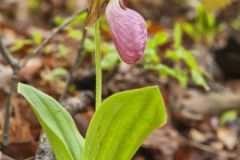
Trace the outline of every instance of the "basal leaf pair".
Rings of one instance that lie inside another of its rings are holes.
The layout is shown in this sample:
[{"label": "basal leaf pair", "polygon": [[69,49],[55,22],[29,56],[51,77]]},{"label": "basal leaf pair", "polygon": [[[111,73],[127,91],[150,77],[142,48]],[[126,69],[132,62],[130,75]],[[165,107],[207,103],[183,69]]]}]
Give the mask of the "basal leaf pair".
[{"label": "basal leaf pair", "polygon": [[32,87],[24,84],[19,84],[18,88],[18,92],[24,96],[31,105],[50,142],[53,150],[58,160],[130,160],[133,156],[144,140],[154,129],[163,125],[166,121],[166,113],[163,100],[162,99],[158,87],[149,87],[118,93],[111,96],[104,101],[94,115],[89,126],[85,141],[83,138],[78,132],[75,124],[71,117],[59,103],[51,97]]}]

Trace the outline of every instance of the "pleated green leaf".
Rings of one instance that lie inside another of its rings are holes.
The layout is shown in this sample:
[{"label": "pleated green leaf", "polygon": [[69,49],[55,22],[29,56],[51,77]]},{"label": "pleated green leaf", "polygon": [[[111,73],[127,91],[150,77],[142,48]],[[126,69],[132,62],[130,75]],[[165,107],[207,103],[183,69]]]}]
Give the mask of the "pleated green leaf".
[{"label": "pleated green leaf", "polygon": [[83,152],[84,160],[130,160],[143,142],[146,137],[155,129],[162,126],[166,121],[166,115],[165,106],[158,87],[154,86],[141,89],[134,90],[118,93],[111,96],[105,100],[94,115],[89,127],[86,138]]},{"label": "pleated green leaf", "polygon": [[51,97],[32,87],[24,84],[19,83],[18,88],[18,92],[24,96],[30,104],[46,134],[49,140],[56,157],[59,160],[82,160],[82,153],[84,141],[83,137],[79,133],[73,120],[69,114],[56,100]]}]

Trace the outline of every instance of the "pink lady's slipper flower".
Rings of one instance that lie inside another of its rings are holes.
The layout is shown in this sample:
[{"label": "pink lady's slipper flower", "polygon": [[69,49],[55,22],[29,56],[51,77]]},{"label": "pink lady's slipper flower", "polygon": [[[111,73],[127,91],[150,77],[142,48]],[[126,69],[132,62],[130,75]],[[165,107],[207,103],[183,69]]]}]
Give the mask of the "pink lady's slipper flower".
[{"label": "pink lady's slipper flower", "polygon": [[113,41],[120,56],[123,61],[129,64],[133,64],[140,60],[143,56],[147,40],[147,28],[146,23],[142,16],[133,10],[128,8],[126,8],[126,1],[128,0],[110,0],[106,9],[106,15],[108,24],[112,34]]}]

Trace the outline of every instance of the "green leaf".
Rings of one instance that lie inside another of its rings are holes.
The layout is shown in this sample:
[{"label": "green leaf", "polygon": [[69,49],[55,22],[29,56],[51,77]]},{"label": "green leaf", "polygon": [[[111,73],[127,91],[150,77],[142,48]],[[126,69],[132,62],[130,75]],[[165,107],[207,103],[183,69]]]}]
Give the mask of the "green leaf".
[{"label": "green leaf", "polygon": [[203,76],[202,77],[201,73],[199,73],[196,69],[192,69],[191,72],[192,79],[196,84],[201,86],[205,88],[204,89],[208,91],[209,89],[209,87]]},{"label": "green leaf", "polygon": [[155,129],[162,126],[166,121],[166,113],[164,103],[159,90],[155,85],[154,87],[150,87],[123,92],[115,94],[106,99],[99,108],[93,117],[87,132],[85,144],[84,149],[84,160],[130,160],[134,154],[143,142],[146,137]]},{"label": "green leaf", "polygon": [[176,78],[179,82],[181,86],[181,87],[186,88],[188,83],[188,78],[186,72],[185,72],[182,70],[178,68],[172,68],[173,75],[172,73],[171,76]]},{"label": "green leaf", "polygon": [[232,21],[231,26],[236,30],[240,30],[240,14],[237,18]]},{"label": "green leaf", "polygon": [[[81,23],[85,22],[86,19],[88,15],[88,12],[84,11],[86,12],[83,12],[75,18],[74,19],[68,26],[68,27],[72,28],[78,25],[79,24],[83,24]],[[66,18],[60,16],[56,16],[55,18],[54,16],[54,21],[55,25],[59,26],[63,24],[66,20]]]},{"label": "green leaf", "polygon": [[160,63],[160,59],[156,52],[156,50],[154,48],[146,47],[144,54],[144,63]]},{"label": "green leaf", "polygon": [[59,52],[57,56],[59,58],[64,58],[67,54],[69,51],[69,50],[65,45],[61,44],[57,46],[59,47],[58,48]]},{"label": "green leaf", "polygon": [[160,32],[156,34],[155,33],[153,40],[154,38],[154,40],[157,45],[161,45],[165,44],[168,40],[169,39],[169,35],[165,32]]},{"label": "green leaf", "polygon": [[161,76],[170,76],[177,79],[179,82],[181,86],[181,87],[185,88],[187,87],[188,79],[187,74],[182,70],[178,68],[171,68],[165,65],[161,64],[160,63],[157,67],[158,70]]},{"label": "green leaf", "polygon": [[230,110],[225,112],[221,115],[220,120],[220,124],[223,125],[227,122],[233,121],[237,119],[238,113],[236,110]]},{"label": "green leaf", "polygon": [[108,54],[104,56],[104,57],[101,62],[102,68],[102,69],[106,70],[110,70],[111,69],[115,66],[116,66],[116,65],[120,59],[119,58],[118,54],[114,52],[112,52]]},{"label": "green leaf", "polygon": [[24,96],[28,101],[31,105],[33,110],[37,117],[47,136],[49,140],[53,150],[58,160],[82,160],[82,151],[84,140],[79,133],[77,129],[73,120],[67,111],[55,100],[51,97],[32,87],[24,84],[19,83],[18,88],[18,92]]},{"label": "green leaf", "polygon": [[65,19],[63,17],[57,16],[55,17],[54,18],[54,23],[58,26],[62,25],[64,23]]},{"label": "green leaf", "polygon": [[183,22],[182,26],[184,31],[185,32],[192,38],[196,38],[194,37],[196,33],[195,34],[195,29],[193,25],[191,23],[187,22]]},{"label": "green leaf", "polygon": [[118,54],[117,50],[115,49],[115,45],[112,43],[108,43],[104,42],[102,43],[101,44],[101,51],[105,54],[113,53],[113,52],[117,54]]},{"label": "green leaf", "polygon": [[40,2],[37,0],[28,0],[26,1],[28,6],[28,7],[32,9],[36,9],[40,7]]},{"label": "green leaf", "polygon": [[172,59],[175,63],[179,62],[181,58],[182,55],[181,52],[182,54],[181,50],[177,49],[175,50],[167,50],[166,53],[166,58]]},{"label": "green leaf", "polygon": [[20,50],[24,47],[28,45],[30,45],[34,42],[32,40],[28,39],[21,39],[17,40],[14,40],[13,43],[12,47],[10,49],[11,52],[15,52]]},{"label": "green leaf", "polygon": [[198,5],[197,12],[197,21],[196,26],[199,33],[204,34],[209,34],[215,31],[216,27],[216,20],[214,15],[209,13],[206,13],[205,9],[201,4],[199,7]]},{"label": "green leaf", "polygon": [[59,67],[55,68],[54,68],[52,72],[53,72],[53,75],[58,77],[62,76],[66,76],[68,73],[68,72],[65,68]]},{"label": "green leaf", "polygon": [[169,76],[170,76],[178,80],[180,84],[183,88],[186,88],[188,81],[188,77],[185,71],[182,70],[178,68],[170,68],[169,66],[162,64],[159,64],[155,65],[145,65],[145,69],[149,69],[158,71],[161,76],[161,78],[163,78]]},{"label": "green leaf", "polygon": [[37,31],[36,30],[33,34],[33,40],[36,44],[40,44],[42,41],[42,39],[41,32]]},{"label": "green leaf", "polygon": [[84,48],[86,51],[91,53],[94,52],[95,48],[95,44],[94,41],[88,38],[86,38],[84,44]]},{"label": "green leaf", "polygon": [[152,48],[154,48],[154,50],[157,46],[156,41],[155,43],[154,39],[149,39],[147,42],[147,47]]},{"label": "green leaf", "polygon": [[76,17],[69,25],[70,27],[74,27],[78,25],[80,22],[80,24],[84,24],[87,18],[88,14],[88,12],[86,11]]},{"label": "green leaf", "polygon": [[68,32],[68,36],[76,40],[81,40],[83,35],[83,33],[79,30],[69,29]]},{"label": "green leaf", "polygon": [[160,58],[157,54],[158,45],[164,41],[164,37],[162,40],[159,36],[161,36],[161,34],[158,34],[158,36],[155,35],[154,38],[148,40],[145,51],[144,52],[144,63],[158,63],[160,62]]},{"label": "green leaf", "polygon": [[45,55],[52,54],[50,53],[54,50],[55,46],[52,44],[48,44],[44,49],[44,54],[47,54]]},{"label": "green leaf", "polygon": [[195,59],[192,53],[187,50],[183,48],[182,50],[183,52],[183,57],[181,58],[183,58],[185,62],[188,66],[190,69],[198,69],[199,67],[196,60]]},{"label": "green leaf", "polygon": [[174,39],[174,47],[177,48],[181,46],[182,40],[182,32],[181,28],[180,23],[176,23],[174,27],[173,33]]}]

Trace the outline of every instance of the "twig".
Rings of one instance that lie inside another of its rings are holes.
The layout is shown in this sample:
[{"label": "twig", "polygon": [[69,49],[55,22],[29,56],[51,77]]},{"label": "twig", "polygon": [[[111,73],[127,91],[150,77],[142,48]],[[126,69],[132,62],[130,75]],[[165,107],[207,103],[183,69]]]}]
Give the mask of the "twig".
[{"label": "twig", "polygon": [[4,147],[8,146],[9,142],[9,134],[10,118],[12,111],[12,98],[16,92],[17,84],[19,76],[19,72],[21,68],[25,66],[30,59],[36,56],[37,56],[41,55],[42,51],[51,40],[60,32],[74,20],[79,15],[88,10],[86,9],[75,12],[71,17],[70,17],[61,25],[55,29],[53,31],[43,42],[37,49],[33,51],[33,54],[32,54],[21,61],[16,60],[11,54],[2,41],[1,34],[0,35],[0,50],[2,54],[5,59],[10,65],[13,71],[13,74],[11,82],[11,89],[7,99],[6,108],[5,119],[3,133],[3,145]]},{"label": "twig", "polygon": [[10,119],[12,111],[12,98],[16,92],[18,79],[19,79],[19,69],[14,69],[12,78],[11,83],[11,89],[7,99],[6,109],[5,116],[5,120],[3,132],[3,144],[4,146],[8,146],[9,142],[8,139],[10,123]]},{"label": "twig", "polygon": [[26,64],[29,60],[30,59],[37,56],[41,55],[41,54],[43,50],[50,41],[60,32],[74,20],[75,20],[76,17],[83,13],[87,11],[87,9],[83,9],[85,10],[80,10],[76,12],[70,17],[61,25],[52,31],[52,32],[43,42],[40,46],[33,51],[33,54],[29,55],[29,56],[22,60],[21,65],[21,67],[25,66]]},{"label": "twig", "polygon": [[87,33],[87,30],[85,29],[83,29],[83,35],[81,40],[80,45],[77,52],[77,56],[68,74],[67,79],[66,85],[62,94],[60,97],[59,101],[62,102],[66,96],[68,92],[69,87],[72,81],[75,70],[78,68],[79,64],[81,64],[81,63],[83,59],[84,54],[83,53],[84,48],[83,47],[86,37]]},{"label": "twig", "polygon": [[6,47],[3,43],[2,41],[2,37],[0,33],[0,50],[3,56],[13,69],[17,69],[20,68],[18,61],[12,56]]},{"label": "twig", "polygon": [[12,79],[11,82],[11,89],[9,94],[7,98],[6,109],[5,116],[5,120],[3,132],[3,145],[4,147],[8,145],[9,144],[8,140],[9,130],[10,118],[12,111],[12,98],[14,94],[16,91],[19,74],[20,65],[19,64],[17,60],[12,57],[12,56],[4,44],[3,45],[2,39],[0,36],[0,50],[3,56],[10,65],[12,67],[13,73]]}]

